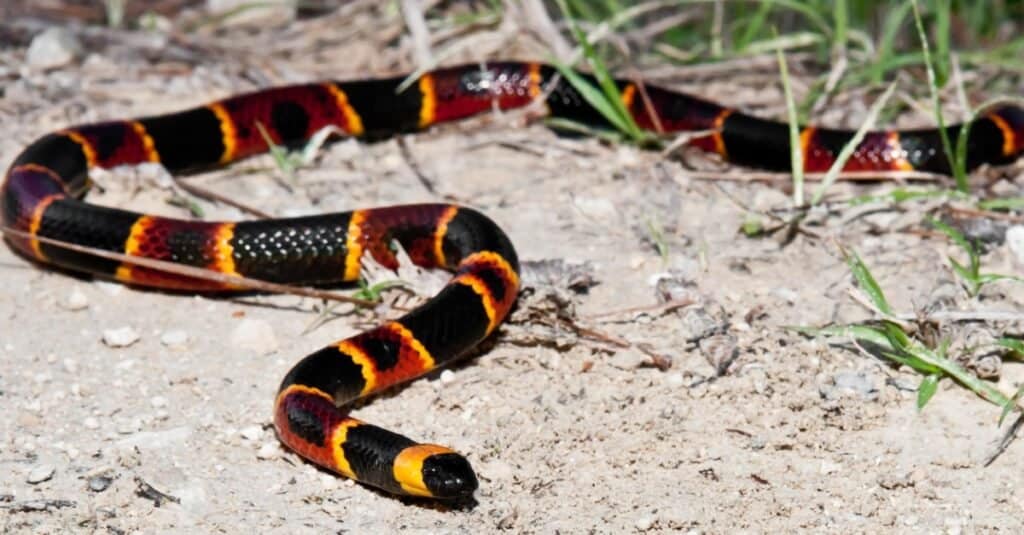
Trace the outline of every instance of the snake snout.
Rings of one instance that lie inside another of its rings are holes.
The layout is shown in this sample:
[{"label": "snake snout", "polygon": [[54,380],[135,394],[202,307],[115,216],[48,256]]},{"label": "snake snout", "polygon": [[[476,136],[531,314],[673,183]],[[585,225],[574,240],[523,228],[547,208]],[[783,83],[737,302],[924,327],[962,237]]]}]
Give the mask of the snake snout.
[{"label": "snake snout", "polygon": [[460,455],[453,453],[431,455],[423,462],[423,481],[434,497],[443,498],[461,498],[471,496],[478,487],[478,482],[474,472],[468,461]]}]

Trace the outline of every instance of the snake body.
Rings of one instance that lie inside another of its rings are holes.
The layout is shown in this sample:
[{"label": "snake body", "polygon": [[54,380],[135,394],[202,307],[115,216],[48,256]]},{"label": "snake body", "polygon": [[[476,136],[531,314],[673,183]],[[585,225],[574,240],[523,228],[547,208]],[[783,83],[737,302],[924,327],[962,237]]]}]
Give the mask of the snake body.
[{"label": "snake body", "polygon": [[[176,274],[64,247],[53,240],[104,251],[173,262],[235,276],[288,284],[317,284],[358,280],[362,256],[368,254],[385,267],[398,267],[392,241],[399,241],[417,266],[448,269],[455,274],[439,294],[401,318],[316,351],[299,361],[283,379],[272,410],[277,434],[286,446],[315,464],[391,493],[457,499],[471,495],[479,485],[468,460],[447,447],[417,443],[399,434],[350,418],[345,409],[353,401],[419,376],[462,355],[494,331],[513,306],[519,287],[519,264],[512,243],[495,223],[474,209],[448,204],[403,205],[297,218],[233,222],[213,222],[173,219],[89,204],[82,199],[89,188],[89,169],[157,162],[172,172],[222,165],[269,149],[261,128],[275,144],[297,145],[329,126],[356,138],[381,138],[497,109],[508,110],[542,100],[551,116],[602,126],[606,121],[554,68],[538,63],[500,62],[438,69],[424,74],[400,91],[404,77],[304,84],[266,89],[232,97],[176,113],[69,127],[40,137],[17,157],[4,177],[0,212],[10,245],[33,260],[136,285],[179,290],[220,291],[236,289],[235,285]],[[617,80],[625,106],[640,127],[664,133],[701,132],[688,142],[739,164],[775,170],[790,169],[789,126],[748,115],[691,95]],[[847,171],[914,170],[948,173],[951,169],[935,129],[869,132],[846,164]],[[1002,105],[973,122],[968,140],[967,166],[1014,161],[1024,147],[1024,110]],[[826,171],[853,132],[804,126],[799,137],[806,171]],[[962,126],[948,127],[954,140]]]}]

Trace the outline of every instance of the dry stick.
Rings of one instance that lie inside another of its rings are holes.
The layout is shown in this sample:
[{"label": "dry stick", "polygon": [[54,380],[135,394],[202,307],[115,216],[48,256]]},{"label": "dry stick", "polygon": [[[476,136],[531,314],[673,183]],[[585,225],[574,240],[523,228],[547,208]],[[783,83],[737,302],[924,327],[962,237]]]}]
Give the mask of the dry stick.
[{"label": "dry stick", "polygon": [[944,208],[948,213],[969,217],[976,217],[1000,220],[1011,222],[1020,223],[1024,222],[1024,216],[1017,216],[1010,214],[1005,214],[998,212],[965,208],[960,208],[948,206]]},{"label": "dry stick", "polygon": [[638,313],[666,313],[679,308],[691,305],[695,302],[692,298],[681,298],[661,303],[650,305],[645,305],[616,310],[608,311],[584,316],[584,319],[592,320],[621,314]]},{"label": "dry stick", "polygon": [[401,0],[401,10],[407,27],[412,39],[415,62],[419,65],[429,65],[433,64],[433,60],[430,45],[431,40],[429,32],[419,0]]},{"label": "dry stick", "polygon": [[68,250],[168,273],[211,282],[215,282],[240,289],[295,295],[349,303],[366,307],[374,307],[377,303],[332,292],[276,283],[239,276],[233,276],[202,268],[184,265],[162,260],[128,255],[85,246],[41,236],[36,236],[8,227],[0,227],[1,232],[26,240],[34,240]]},{"label": "dry stick", "polygon": [[665,133],[663,126],[651,100],[642,79],[638,76],[631,76],[634,84],[641,96],[645,108],[645,112],[651,120],[657,134],[661,135]]},{"label": "dry stick", "polygon": [[[573,48],[558,30],[541,0],[520,0],[516,2],[512,0],[506,0],[506,3],[513,4],[518,3],[525,18],[525,27],[530,29],[544,40],[554,53],[555,57],[562,59],[569,58],[572,54]],[[516,11],[513,6],[512,11]]]},{"label": "dry stick", "polygon": [[983,462],[983,466],[987,467],[993,463],[1009,446],[1016,437],[1017,433],[1024,424],[1024,412],[1017,417],[1002,436],[994,452],[989,455]]},{"label": "dry stick", "polygon": [[413,172],[423,187],[432,195],[436,195],[437,191],[431,179],[422,171],[418,162],[411,152],[409,145],[404,136],[399,136],[397,142],[403,159]]},{"label": "dry stick", "polygon": [[[662,371],[668,370],[672,364],[671,360],[666,357],[646,348],[641,344],[636,344],[622,338],[591,328],[580,325],[570,319],[564,318],[557,318],[558,322],[571,329],[579,335],[591,338],[621,348],[634,348],[648,356],[651,360],[651,364]],[[541,320],[540,322],[549,326],[555,326],[548,322]]]},{"label": "dry stick", "polygon": [[190,183],[190,181],[180,177],[173,177],[174,183],[183,190],[197,197],[231,206],[251,215],[265,219],[274,218],[271,214],[235,200],[231,198],[198,185]]}]

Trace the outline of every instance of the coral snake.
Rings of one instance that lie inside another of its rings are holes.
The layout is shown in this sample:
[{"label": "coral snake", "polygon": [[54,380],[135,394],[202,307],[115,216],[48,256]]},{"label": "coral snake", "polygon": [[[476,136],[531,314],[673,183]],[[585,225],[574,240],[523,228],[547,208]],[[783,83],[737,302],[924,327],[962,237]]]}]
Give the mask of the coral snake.
[{"label": "coral snake", "polygon": [[[517,108],[543,98],[549,115],[590,124],[605,124],[600,115],[551,67],[535,63],[495,62],[434,70],[398,92],[403,77],[294,85],[260,90],[167,115],[75,126],[47,134],[24,149],[9,168],[2,188],[2,216],[10,245],[34,260],[137,285],[180,290],[231,290],[233,286],[160,271],[60,246],[52,240],[123,254],[170,261],[227,274],[280,283],[315,284],[357,280],[364,253],[389,268],[398,266],[391,240],[399,241],[416,265],[453,270],[454,276],[438,295],[402,317],[307,355],[284,377],[272,411],[277,434],[286,446],[317,465],[392,493],[455,499],[471,495],[479,484],[466,458],[446,447],[418,443],[392,432],[346,416],[349,403],[453,361],[493,332],[512,307],[519,288],[519,265],[515,250],[502,230],[478,211],[449,204],[416,204],[285,219],[232,222],[178,220],[94,205],[81,200],[89,185],[88,170],[157,161],[171,172],[224,164],[268,150],[258,127],[263,125],[274,143],[294,146],[326,127],[335,127],[353,137],[378,138],[492,110]],[[787,125],[747,115],[702,99],[653,86],[618,81],[623,101],[641,128],[668,133],[701,130],[688,144],[717,153],[730,162],[779,171],[791,168]],[[936,129],[869,132],[845,165],[847,171],[918,170],[949,174],[950,168]],[[1024,148],[1024,109],[1005,105],[988,111],[971,125],[966,165],[1010,163]],[[826,171],[853,132],[805,126],[800,133],[800,146],[807,171]],[[954,139],[961,126],[948,127]]]}]

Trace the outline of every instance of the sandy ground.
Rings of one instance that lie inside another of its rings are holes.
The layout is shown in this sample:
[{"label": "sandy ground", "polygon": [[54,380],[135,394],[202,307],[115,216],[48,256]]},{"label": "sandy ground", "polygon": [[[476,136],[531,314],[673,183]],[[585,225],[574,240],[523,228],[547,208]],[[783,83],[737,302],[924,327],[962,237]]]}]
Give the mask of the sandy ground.
[{"label": "sandy ground", "polygon": [[[790,202],[778,183],[698,181],[684,164],[647,151],[561,137],[512,113],[407,137],[408,156],[394,140],[369,145],[346,141],[327,146],[315,164],[298,172],[293,192],[281,186],[271,159],[261,157],[189,180],[279,216],[313,213],[392,203],[453,199],[485,211],[507,231],[526,262],[532,295],[521,298],[519,311],[486,351],[443,375],[436,374],[357,409],[358,416],[425,441],[449,444],[467,454],[482,478],[476,505],[455,510],[388,496],[320,471],[278,447],[270,425],[270,404],[283,373],[302,355],[379,320],[377,313],[338,308],[317,326],[321,302],[290,296],[211,298],[142,291],[39,268],[0,246],[0,404],[0,530],[13,533],[247,533],[448,533],[799,532],[991,533],[1024,529],[1023,448],[1016,442],[988,468],[981,463],[995,448],[999,410],[947,381],[923,412],[914,408],[918,376],[851,349],[802,338],[783,327],[861,321],[872,316],[847,295],[853,283],[836,243],[857,249],[899,310],[1020,311],[1024,292],[1010,284],[991,285],[977,301],[965,298],[944,258],[957,250],[920,229],[924,214],[942,201],[859,207],[839,205],[783,247],[777,238],[746,239],[738,230],[750,213],[785,209]],[[33,138],[69,123],[168,111],[269,83],[409,68],[407,51],[372,48],[357,32],[338,39],[319,60],[292,61],[294,50],[275,50],[240,66],[228,35],[209,34],[219,54],[183,60],[174,44],[152,47],[135,35],[94,42],[88,31],[86,59],[42,73],[19,68],[26,42],[3,50],[0,157],[5,166]],[[97,201],[186,217],[143,172],[114,172]],[[970,333],[1020,333],[1022,324],[943,323],[942,331],[961,343]],[[989,272],[1021,272],[1006,245],[997,239],[982,260]],[[1018,365],[994,363],[1000,388],[1011,393],[1024,375]],[[838,185],[835,199],[885,191],[890,185]],[[283,36],[328,28],[337,18],[285,25]],[[199,200],[208,217],[242,218],[237,210]],[[103,341],[127,327],[139,338],[124,348]],[[649,222],[664,229],[664,258],[650,240]],[[999,186],[1020,196],[1021,182],[1010,169]],[[562,317],[600,334],[582,337],[556,318]],[[773,87],[755,97],[777,107],[780,97]],[[666,371],[651,365],[651,354],[670,361]],[[928,120],[913,116],[897,120],[921,125]],[[427,192],[417,170],[436,188]]]}]

